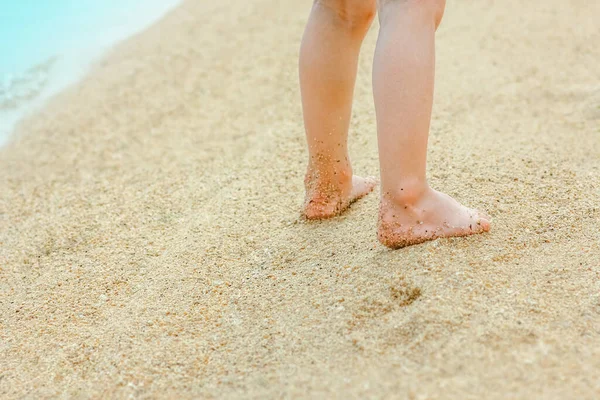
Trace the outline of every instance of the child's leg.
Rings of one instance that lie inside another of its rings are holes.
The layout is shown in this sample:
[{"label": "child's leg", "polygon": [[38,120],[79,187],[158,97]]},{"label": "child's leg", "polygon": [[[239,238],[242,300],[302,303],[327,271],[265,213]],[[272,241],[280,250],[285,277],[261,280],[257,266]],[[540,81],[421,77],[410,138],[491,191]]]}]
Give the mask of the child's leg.
[{"label": "child's leg", "polygon": [[381,26],[375,57],[373,82],[377,118],[381,173],[382,198],[380,208],[378,235],[381,242],[390,247],[395,248],[426,241],[439,237],[461,236],[488,231],[490,227],[488,218],[463,206],[448,196],[429,188],[426,179],[426,156],[434,87],[435,51],[435,31],[443,14],[444,0],[381,0],[379,9]]},{"label": "child's leg", "polygon": [[304,209],[306,217],[313,219],[332,217],[342,211],[353,201],[363,196],[372,190],[376,180],[353,177],[347,149],[347,141],[358,58],[361,44],[376,13],[376,0],[316,0],[312,9],[302,42],[300,58],[300,78],[305,126],[310,158],[305,182],[306,186],[306,201]]}]

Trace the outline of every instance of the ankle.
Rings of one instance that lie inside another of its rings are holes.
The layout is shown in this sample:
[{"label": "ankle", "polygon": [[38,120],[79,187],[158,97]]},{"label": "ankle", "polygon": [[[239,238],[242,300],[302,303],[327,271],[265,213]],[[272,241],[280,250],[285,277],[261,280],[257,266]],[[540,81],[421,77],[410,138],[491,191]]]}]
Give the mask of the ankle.
[{"label": "ankle", "polygon": [[309,185],[320,184],[324,184],[342,187],[351,185],[353,173],[352,168],[346,157],[341,159],[320,159],[316,160],[312,159],[309,162],[305,179],[305,184]]},{"label": "ankle", "polygon": [[391,187],[382,189],[382,205],[395,206],[401,206],[405,208],[413,207],[422,199],[426,192],[430,189],[426,181],[417,179],[406,179],[396,183]]}]

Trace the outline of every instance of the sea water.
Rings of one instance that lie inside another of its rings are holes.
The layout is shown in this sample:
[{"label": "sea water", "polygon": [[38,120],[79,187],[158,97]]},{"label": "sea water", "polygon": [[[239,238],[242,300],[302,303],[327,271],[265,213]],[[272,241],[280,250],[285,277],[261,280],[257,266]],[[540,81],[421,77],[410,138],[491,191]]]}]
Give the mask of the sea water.
[{"label": "sea water", "polygon": [[91,63],[118,41],[142,30],[157,20],[180,0],[0,0],[0,146],[4,143],[18,120],[41,104],[50,96],[82,77]]}]

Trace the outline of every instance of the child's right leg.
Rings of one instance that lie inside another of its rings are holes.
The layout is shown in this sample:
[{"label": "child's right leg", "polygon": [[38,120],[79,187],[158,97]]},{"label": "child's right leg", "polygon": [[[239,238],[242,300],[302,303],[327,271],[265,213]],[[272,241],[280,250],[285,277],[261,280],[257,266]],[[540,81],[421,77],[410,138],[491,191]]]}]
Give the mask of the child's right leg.
[{"label": "child's right leg", "polygon": [[373,82],[377,119],[381,174],[381,200],[378,233],[379,241],[390,247],[397,248],[441,237],[462,236],[488,231],[490,227],[489,218],[460,204],[452,198],[429,187],[426,178],[426,154],[433,98],[435,59],[435,31],[443,14],[445,0],[380,0],[379,11],[381,26],[375,57]]},{"label": "child's right leg", "polygon": [[329,218],[342,212],[354,201],[372,191],[375,185],[375,180],[354,176],[348,154],[347,142],[359,53],[362,42],[377,11],[375,0],[315,0],[302,42],[300,57],[300,76],[303,110],[309,154],[309,160],[305,182],[306,188],[305,216],[310,219]]}]

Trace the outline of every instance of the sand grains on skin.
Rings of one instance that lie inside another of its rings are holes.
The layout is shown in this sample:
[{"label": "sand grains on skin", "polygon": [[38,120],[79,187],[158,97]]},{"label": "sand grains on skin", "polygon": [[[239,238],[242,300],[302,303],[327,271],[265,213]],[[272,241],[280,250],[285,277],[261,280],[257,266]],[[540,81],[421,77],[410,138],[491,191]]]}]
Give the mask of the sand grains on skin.
[{"label": "sand grains on skin", "polygon": [[393,197],[388,194],[384,194],[380,205],[378,227],[378,238],[381,243],[390,248],[396,249],[418,244],[441,238],[461,237],[484,233],[489,231],[491,227],[491,217],[478,211],[464,206],[450,196],[427,187],[424,191],[414,196],[409,195],[409,190],[402,189],[402,195],[398,197]]},{"label": "sand grains on skin", "polygon": [[374,177],[368,177],[364,178],[353,174],[352,178],[351,187],[340,185],[336,185],[329,183],[314,182],[309,178],[305,180],[306,190],[306,195],[303,212],[303,216],[309,220],[320,220],[330,218],[339,215],[348,209],[352,204],[373,191],[377,184],[377,179]]}]

